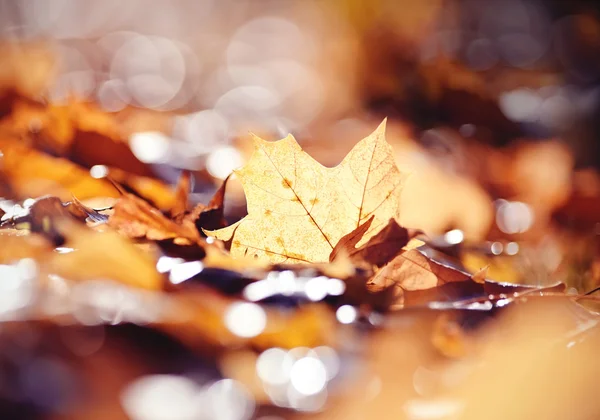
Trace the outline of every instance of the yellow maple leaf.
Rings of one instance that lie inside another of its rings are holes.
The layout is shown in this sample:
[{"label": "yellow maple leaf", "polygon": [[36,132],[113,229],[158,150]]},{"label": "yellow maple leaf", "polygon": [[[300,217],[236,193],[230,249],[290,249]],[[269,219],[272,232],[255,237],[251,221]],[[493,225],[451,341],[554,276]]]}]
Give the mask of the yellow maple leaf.
[{"label": "yellow maple leaf", "polygon": [[357,245],[361,246],[387,224],[390,218],[398,218],[400,195],[407,176],[399,171],[395,164],[392,147],[385,140],[385,120],[373,133],[358,143],[338,166],[331,168],[324,167],[303,151],[292,135],[273,143],[254,136],[255,151],[248,163],[235,172],[243,186],[247,201],[248,216],[227,228],[205,232],[211,236],[226,241],[231,240],[231,252],[233,256],[250,256],[274,263],[327,262],[332,251],[339,240],[371,217],[373,221]]}]

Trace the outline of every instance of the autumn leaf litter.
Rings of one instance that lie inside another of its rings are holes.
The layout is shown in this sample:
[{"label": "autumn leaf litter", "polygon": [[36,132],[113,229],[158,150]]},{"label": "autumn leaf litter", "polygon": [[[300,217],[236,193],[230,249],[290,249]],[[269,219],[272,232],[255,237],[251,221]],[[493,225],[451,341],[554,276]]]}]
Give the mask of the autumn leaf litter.
[{"label": "autumn leaf litter", "polygon": [[[20,196],[41,193],[43,188],[22,174],[33,173],[22,165],[46,165],[80,178],[78,182],[56,175],[55,196],[44,196],[32,202],[19,216],[3,217],[1,234],[7,246],[0,254],[2,264],[11,264],[21,257],[35,261],[40,282],[40,297],[29,304],[34,317],[56,322],[69,316],[80,322],[84,312],[99,322],[141,322],[165,332],[190,347],[207,346],[219,349],[240,348],[259,349],[339,346],[340,328],[347,324],[378,329],[387,322],[382,313],[412,309],[433,311],[487,311],[491,315],[497,309],[535,297],[564,297],[564,284],[536,287],[499,283],[486,279],[487,265],[469,272],[453,257],[440,252],[434,241],[418,230],[401,226],[401,194],[410,176],[397,168],[391,145],[385,141],[385,121],[370,135],[357,144],[337,167],[327,168],[306,154],[291,135],[274,143],[253,136],[254,155],[235,175],[242,184],[247,202],[247,216],[228,226],[224,217],[225,181],[208,204],[189,205],[190,173],[184,171],[175,192],[164,191],[158,198],[170,207],[159,209],[143,191],[132,188],[132,176],[115,170],[99,180],[91,177],[65,159],[48,156],[13,139],[3,139],[3,169],[10,188]],[[447,358],[460,358],[469,352],[470,339],[454,316],[444,313],[433,326],[431,345]],[[123,314],[118,302],[100,302],[95,297],[103,293],[109,296],[130,296],[136,303]],[[115,197],[106,207],[92,207],[79,200],[99,196]],[[14,155],[28,155],[32,162],[17,165]],[[60,304],[71,309],[56,309],[56,296],[61,295]]]}]

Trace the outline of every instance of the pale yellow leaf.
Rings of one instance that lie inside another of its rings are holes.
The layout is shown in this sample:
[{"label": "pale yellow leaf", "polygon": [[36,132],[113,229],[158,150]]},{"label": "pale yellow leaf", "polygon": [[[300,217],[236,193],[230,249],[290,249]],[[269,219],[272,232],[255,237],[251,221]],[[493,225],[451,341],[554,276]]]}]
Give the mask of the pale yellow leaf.
[{"label": "pale yellow leaf", "polygon": [[234,226],[206,233],[219,239],[232,240],[231,253],[235,256],[249,256],[276,263],[327,262],[334,247],[340,239],[373,216],[373,221],[357,246],[364,244],[388,223],[389,219],[399,217],[399,200],[406,176],[395,165],[392,148],[385,140],[385,120],[372,134],[359,142],[339,165],[333,168],[324,167],[303,151],[291,135],[280,141],[270,142],[254,137],[255,152],[249,162],[236,173],[242,183],[247,199],[248,215]]}]

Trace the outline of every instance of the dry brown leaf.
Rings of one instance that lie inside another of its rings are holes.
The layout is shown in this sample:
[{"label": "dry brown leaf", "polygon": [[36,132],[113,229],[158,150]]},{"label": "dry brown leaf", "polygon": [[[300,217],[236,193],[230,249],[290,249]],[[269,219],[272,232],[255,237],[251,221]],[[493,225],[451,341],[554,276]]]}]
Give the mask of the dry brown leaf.
[{"label": "dry brown leaf", "polygon": [[326,168],[306,154],[291,135],[277,142],[268,142],[257,137],[254,138],[255,151],[249,162],[235,173],[240,178],[247,198],[248,216],[230,227],[206,233],[224,241],[232,240],[231,253],[235,256],[249,255],[275,263],[288,262],[326,262],[338,241],[374,215],[374,220],[357,245],[361,246],[379,231],[390,219],[399,217],[399,200],[406,176],[397,169],[391,147],[385,140],[385,120],[371,135],[359,142],[339,165],[333,168]]},{"label": "dry brown leaf", "polygon": [[0,223],[1,228],[12,227],[27,232],[39,233],[58,246],[64,244],[64,236],[56,229],[55,224],[57,220],[72,218],[81,222],[91,221],[89,223],[103,223],[107,221],[108,217],[85,205],[75,198],[70,202],[63,203],[58,197],[50,196],[45,196],[37,199],[24,211]]},{"label": "dry brown leaf", "polygon": [[170,218],[165,215],[146,201],[134,195],[123,191],[123,195],[113,207],[113,212],[109,219],[109,225],[115,228],[121,233],[130,238],[146,238],[152,240],[183,239],[188,243],[197,243],[201,241],[199,232],[201,228],[218,228],[225,225],[223,204],[227,179],[223,182],[222,186],[218,189],[208,205],[199,204],[188,214],[188,193],[191,181],[191,172],[184,171],[176,188],[174,204],[169,214]]},{"label": "dry brown leaf", "polygon": [[404,289],[411,290],[425,289],[437,286],[441,284],[468,280],[470,276],[462,272],[450,267],[431,260],[415,248],[399,255],[393,260],[379,271],[371,281],[375,285],[388,286],[393,283],[398,285]]},{"label": "dry brown leaf", "polygon": [[125,236],[136,239],[145,238],[151,240],[159,240],[183,238],[190,243],[194,243],[200,240],[200,236],[193,223],[185,221],[179,224],[169,219],[157,209],[144,200],[132,194],[124,193],[114,206],[113,211],[108,220],[108,225],[114,228],[120,233]]},{"label": "dry brown leaf", "polygon": [[188,198],[191,185],[191,172],[187,171],[183,171],[178,182],[175,192],[175,201],[169,213],[170,217],[175,220],[183,218],[188,208]]},{"label": "dry brown leaf", "polygon": [[333,250],[330,256],[330,261],[334,261],[339,255],[339,253],[345,253],[352,262],[359,264],[363,262],[377,266],[382,266],[392,260],[409,242],[409,234],[408,230],[400,226],[394,219],[390,219],[388,223],[384,228],[361,247],[355,248],[358,242],[369,228],[373,220],[373,216],[369,220],[350,233],[341,238]]},{"label": "dry brown leaf", "polygon": [[231,176],[228,176],[216,192],[207,205],[201,204],[197,204],[191,212],[183,217],[183,221],[184,223],[188,221],[193,223],[200,232],[203,228],[209,230],[223,228],[227,223],[224,217],[224,200],[227,183]]},{"label": "dry brown leaf", "polygon": [[448,283],[459,282],[463,282],[472,279],[469,275],[448,266],[441,264],[430,259],[416,249],[412,249],[404,252],[398,255],[390,262],[375,274],[368,282],[368,286],[371,291],[378,291],[392,286],[396,288],[396,299],[397,305],[402,305],[404,301],[404,291],[409,291],[429,289]]},{"label": "dry brown leaf", "polygon": [[[103,214],[91,207],[84,204],[75,197],[74,196],[72,201],[67,203],[63,203],[71,215],[77,219],[83,221],[88,221],[92,223],[103,223],[108,221],[108,216]],[[98,209],[103,210],[102,207],[97,207]],[[111,206],[104,206],[107,207],[113,207]]]}]

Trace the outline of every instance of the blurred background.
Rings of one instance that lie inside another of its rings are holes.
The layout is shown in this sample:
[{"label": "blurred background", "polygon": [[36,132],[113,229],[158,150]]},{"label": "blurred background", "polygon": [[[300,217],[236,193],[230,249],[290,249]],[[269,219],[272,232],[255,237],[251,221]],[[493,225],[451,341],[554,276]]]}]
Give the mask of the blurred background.
[{"label": "blurred background", "polygon": [[518,136],[539,139],[561,136],[575,152],[578,165],[597,164],[597,131],[600,28],[597,6],[588,1],[534,0],[478,0],[328,1],[155,1],[150,8],[144,1],[119,1],[28,0],[16,2],[8,0],[0,2],[0,25],[4,42],[44,41],[52,48],[55,76],[47,87],[50,100],[59,101],[71,95],[96,101],[107,111],[118,111],[129,105],[180,114],[170,133],[191,161],[228,141],[242,129],[266,130],[281,135],[291,132],[305,139],[318,127],[367,114],[401,119],[415,128],[416,138],[423,142],[423,131],[441,126],[453,127],[462,135],[501,146]]},{"label": "blurred background", "polygon": [[[292,132],[310,154],[326,165],[336,165],[355,142],[372,131],[385,116],[390,119],[388,135],[405,170],[420,174],[407,190],[404,223],[436,233],[459,227],[473,240],[486,237],[496,209],[504,204],[493,199],[514,199],[530,207],[503,207],[513,219],[505,233],[525,232],[535,222],[543,223],[572,195],[574,186],[596,195],[600,182],[587,170],[574,176],[571,170],[592,168],[600,164],[599,133],[600,24],[597,6],[588,1],[532,0],[274,1],[155,1],[151,7],[142,1],[5,1],[0,2],[0,24],[5,53],[4,84],[24,95],[60,104],[73,99],[95,102],[102,110],[119,115],[138,109],[153,112],[140,118],[123,118],[129,145],[136,159],[152,167],[153,175],[174,183],[181,167],[207,174],[206,184],[225,177],[249,157],[250,148],[244,138],[250,130],[273,140]],[[421,215],[422,208],[438,208],[444,203],[452,216]],[[88,167],[101,162],[115,165],[115,151],[109,158],[78,159]],[[463,209],[465,201],[472,202],[473,211]],[[4,114],[14,111],[14,105],[5,105]],[[595,222],[595,216],[585,214],[586,222]],[[203,192],[201,181],[195,191]]]}]

